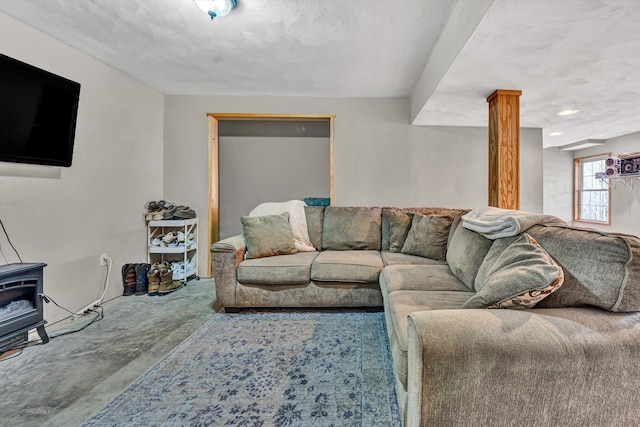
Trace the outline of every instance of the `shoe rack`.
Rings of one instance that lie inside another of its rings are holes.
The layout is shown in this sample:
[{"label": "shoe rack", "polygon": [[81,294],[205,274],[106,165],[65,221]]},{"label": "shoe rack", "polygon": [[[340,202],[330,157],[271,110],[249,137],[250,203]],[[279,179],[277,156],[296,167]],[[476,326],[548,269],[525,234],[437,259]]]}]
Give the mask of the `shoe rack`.
[{"label": "shoe rack", "polygon": [[[197,272],[198,270],[198,253],[197,230],[198,222],[196,217],[192,219],[178,220],[169,220],[149,221],[147,224],[148,234],[147,238],[148,256],[147,262],[150,264],[166,261],[170,263],[182,263],[183,268],[177,268],[173,270],[173,280],[181,280],[186,284],[187,280],[193,276],[198,280]],[[179,235],[183,236],[183,242],[178,237]]]}]

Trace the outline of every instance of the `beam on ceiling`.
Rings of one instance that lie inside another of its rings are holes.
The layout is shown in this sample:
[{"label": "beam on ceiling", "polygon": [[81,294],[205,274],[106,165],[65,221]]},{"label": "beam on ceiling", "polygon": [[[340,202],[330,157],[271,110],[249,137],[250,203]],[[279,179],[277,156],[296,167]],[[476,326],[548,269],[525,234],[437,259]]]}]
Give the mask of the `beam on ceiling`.
[{"label": "beam on ceiling", "polygon": [[416,118],[425,106],[427,102],[463,48],[490,7],[494,0],[475,0],[469,1],[459,0],[455,6],[417,82],[410,101],[410,123],[413,124]]}]

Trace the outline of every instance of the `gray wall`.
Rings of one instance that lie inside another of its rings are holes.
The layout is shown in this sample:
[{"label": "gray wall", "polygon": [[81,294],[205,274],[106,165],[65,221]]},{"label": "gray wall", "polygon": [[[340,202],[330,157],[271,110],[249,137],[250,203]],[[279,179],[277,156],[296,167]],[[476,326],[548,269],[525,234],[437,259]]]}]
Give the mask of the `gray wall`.
[{"label": "gray wall", "polygon": [[[611,154],[615,155],[628,152],[640,152],[640,132],[606,140],[604,145],[576,151],[561,151],[556,148],[549,148],[544,150],[545,161],[544,178],[544,212],[562,217],[573,223],[574,190],[574,158]],[[611,191],[611,225],[605,225],[578,223],[574,224],[610,232],[628,233],[640,236],[640,180],[636,178],[633,181],[633,188],[629,188],[619,181]]]},{"label": "gray wall", "polygon": [[[165,198],[181,201],[194,207],[201,218],[200,239],[205,243],[208,188],[207,141],[208,129],[206,113],[335,114],[334,145],[334,204],[358,206],[440,206],[473,208],[487,205],[487,128],[422,127],[412,126],[408,123],[409,99],[357,99],[278,97],[188,96],[165,96],[165,123],[164,180]],[[540,129],[522,129],[521,134],[521,157],[522,209],[533,212],[542,212],[542,139]],[[200,265],[205,267],[208,254],[201,246]]]},{"label": "gray wall", "polygon": [[543,191],[544,197],[543,210],[545,214],[553,215],[563,219],[570,223],[573,221],[573,214],[574,204],[573,200],[574,194],[573,182],[574,178],[573,163],[573,152],[560,150],[554,146],[543,150],[543,174],[544,180]]},{"label": "gray wall", "polygon": [[[48,264],[44,272],[44,292],[61,305],[72,311],[80,310],[100,297],[107,270],[99,265],[99,254],[107,252],[113,260],[113,269],[106,300],[122,294],[120,268],[125,262],[146,262],[146,230],[143,218],[145,201],[162,197],[163,131],[163,95],[65,44],[0,12],[0,52],[81,83],[81,91],[76,132],[73,164],[70,168],[0,163],[0,215],[14,244],[25,262],[44,262]],[[45,319],[51,322],[67,317],[67,313],[51,304],[45,304]],[[0,241],[3,257],[0,262],[16,262],[17,258],[3,236]]]},{"label": "gray wall", "polygon": [[[636,178],[633,181],[633,188],[629,188],[622,183],[617,183],[614,189],[611,190],[611,226],[602,226],[589,224],[590,227],[607,231],[613,231],[633,234],[640,237],[640,179]],[[606,153],[611,153],[614,155],[629,152],[640,152],[640,132],[607,140],[604,146],[594,147],[588,149],[575,151],[574,158],[578,158]]]},{"label": "gray wall", "polygon": [[330,169],[329,138],[271,137],[240,137],[220,136],[219,141],[219,234],[221,239],[243,232],[239,216],[246,215],[257,205],[264,202],[274,202],[311,197],[330,197]]}]

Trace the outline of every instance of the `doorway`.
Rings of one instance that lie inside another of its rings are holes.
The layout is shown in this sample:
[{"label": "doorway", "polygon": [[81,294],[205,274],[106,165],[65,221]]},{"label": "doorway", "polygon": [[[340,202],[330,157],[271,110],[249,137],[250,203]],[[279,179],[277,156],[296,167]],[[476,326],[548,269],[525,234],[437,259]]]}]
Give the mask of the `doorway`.
[{"label": "doorway", "polygon": [[[334,115],[251,114],[235,113],[207,113],[209,124],[209,220],[208,228],[209,246],[231,232],[235,235],[235,220],[230,226],[227,218],[231,212],[228,208],[245,211],[247,207],[237,203],[233,207],[226,203],[222,212],[220,208],[221,196],[230,200],[227,186],[221,191],[221,179],[235,190],[234,185],[240,185],[241,181],[256,182],[258,186],[268,185],[259,181],[265,180],[264,165],[263,157],[268,159],[267,152],[280,150],[280,158],[274,157],[274,166],[267,175],[273,179],[283,181],[286,174],[281,171],[283,150],[292,161],[304,159],[303,145],[311,148],[310,157],[306,161],[313,162],[320,152],[316,144],[301,143],[316,140],[314,137],[326,131],[328,137],[320,141],[328,141],[328,177],[329,197],[333,201],[334,183]],[[306,194],[300,190],[300,185],[296,182],[298,189],[290,191],[299,196],[288,198],[316,197],[316,194]],[[221,166],[222,155],[226,161],[237,162],[242,161],[243,173],[236,167],[225,164]],[[261,195],[259,187],[253,194],[254,201],[269,196]],[[240,157],[243,149],[252,155],[244,159]],[[248,170],[254,170],[258,176],[242,175]],[[208,274],[212,275],[210,260],[208,256]],[[288,179],[296,181],[295,170]],[[245,186],[244,192],[250,193],[250,188]],[[276,191],[273,197],[284,194]],[[298,171],[303,170],[298,163],[296,167]],[[250,198],[244,205],[253,203]],[[309,185],[312,190],[318,186]],[[310,137],[300,139],[300,135]],[[285,201],[283,200],[262,200],[266,201]],[[269,171],[268,163],[265,170]],[[223,221],[221,225],[221,212]]]}]

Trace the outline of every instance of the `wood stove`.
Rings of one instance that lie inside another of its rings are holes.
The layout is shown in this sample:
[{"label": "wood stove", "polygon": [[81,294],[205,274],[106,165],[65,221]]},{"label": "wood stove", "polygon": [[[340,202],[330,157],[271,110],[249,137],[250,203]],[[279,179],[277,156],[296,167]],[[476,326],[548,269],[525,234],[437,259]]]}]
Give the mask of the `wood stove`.
[{"label": "wood stove", "polygon": [[43,318],[43,268],[47,265],[43,263],[14,263],[0,266],[0,352],[7,350],[28,339],[28,331],[35,328],[44,344],[48,342],[49,338],[44,328],[46,322]]}]

